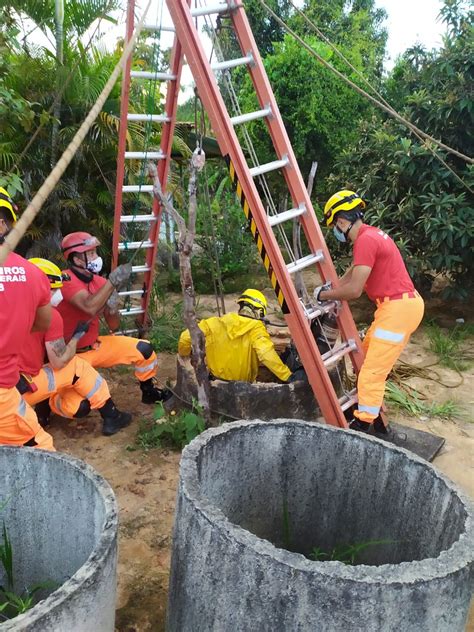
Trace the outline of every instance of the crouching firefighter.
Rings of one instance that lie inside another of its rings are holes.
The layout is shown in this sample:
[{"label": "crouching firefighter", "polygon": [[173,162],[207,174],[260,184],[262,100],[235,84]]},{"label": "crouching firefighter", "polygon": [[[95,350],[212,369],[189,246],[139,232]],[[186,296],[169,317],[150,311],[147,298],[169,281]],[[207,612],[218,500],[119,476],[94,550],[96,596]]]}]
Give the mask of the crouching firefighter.
[{"label": "crouching firefighter", "polygon": [[363,223],[363,210],[366,204],[358,194],[349,190],[343,190],[334,194],[325,205],[324,218],[326,225],[333,228],[336,238],[342,242],[353,243],[353,264],[339,280],[339,286],[333,289],[323,286],[314,291],[318,300],[352,300],[358,298],[364,290],[376,306],[375,316],[363,342],[365,358],[358,376],[357,388],[358,402],[350,428],[366,432],[373,430],[382,432],[386,429],[378,416],[383,402],[386,378],[409,341],[411,335],[418,327],[424,314],[424,302],[416,290],[397,247],[392,239],[380,229]]},{"label": "crouching firefighter", "polygon": [[64,321],[65,339],[70,340],[79,322],[89,321],[89,329],[78,345],[77,353],[95,368],[106,368],[118,365],[133,365],[141,390],[143,403],[152,404],[165,399],[172,394],[168,391],[157,388],[153,380],[157,371],[157,359],[154,349],[149,341],[121,335],[111,335],[99,336],[99,316],[103,314],[111,332],[118,330],[120,325],[119,302],[118,290],[126,285],[132,273],[132,264],[120,265],[110,273],[108,279],[99,276],[103,263],[97,252],[100,243],[97,238],[86,232],[75,232],[65,236],[62,242],[62,252],[70,267],[65,271],[70,280],[64,282],[62,289],[63,300],[58,307]]},{"label": "crouching firefighter", "polygon": [[[208,368],[212,377],[230,381],[239,381],[254,382],[257,376],[260,363],[264,365],[278,378],[283,382],[289,381],[292,374],[290,370],[282,361],[276,352],[272,341],[265,327],[263,320],[267,311],[267,300],[261,292],[255,289],[247,289],[242,293],[237,301],[239,308],[238,313],[230,313],[220,317],[213,317],[199,321],[199,326],[205,337],[206,359]],[[178,345],[178,354],[184,358],[191,354],[191,338],[189,330],[185,330],[180,337]]]},{"label": "crouching firefighter", "polygon": [[[41,425],[45,426],[49,421],[49,414],[51,410],[57,415],[68,418],[81,418],[87,416],[91,409],[99,412],[103,421],[102,433],[107,436],[114,434],[130,423],[132,418],[130,414],[118,410],[111,398],[108,386],[103,377],[84,359],[76,355],[77,346],[88,331],[88,322],[78,322],[69,342],[65,344],[62,317],[56,309],[62,298],[63,276],[58,266],[46,259],[35,258],[28,260],[39,268],[48,278],[50,285],[52,312],[51,324],[45,332],[31,333],[25,338],[19,361],[20,377],[17,387],[27,403],[35,407]],[[45,355],[49,363],[43,366]]]}]

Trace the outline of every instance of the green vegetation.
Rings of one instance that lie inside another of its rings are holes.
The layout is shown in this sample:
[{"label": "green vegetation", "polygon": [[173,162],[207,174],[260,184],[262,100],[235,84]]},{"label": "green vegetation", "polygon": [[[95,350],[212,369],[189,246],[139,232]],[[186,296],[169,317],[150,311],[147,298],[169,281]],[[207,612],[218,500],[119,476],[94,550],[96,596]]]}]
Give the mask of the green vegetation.
[{"label": "green vegetation", "polygon": [[467,368],[474,358],[472,349],[463,348],[463,343],[470,337],[474,336],[474,327],[472,324],[464,325],[457,325],[453,328],[449,330],[442,330],[436,323],[431,322],[425,328],[430,344],[430,350],[436,354],[439,358],[439,363],[443,366],[450,368],[457,371],[462,371]]},{"label": "green vegetation", "polygon": [[315,561],[338,561],[350,565],[356,565],[360,563],[357,558],[369,548],[378,546],[395,544],[395,541],[391,540],[373,540],[369,541],[351,544],[343,544],[335,546],[331,551],[326,552],[319,547],[314,547],[309,555],[309,558]]},{"label": "green vegetation", "polygon": [[4,522],[2,533],[3,541],[0,545],[0,562],[4,570],[6,577],[6,587],[0,585],[0,620],[9,620],[27,611],[35,605],[35,598],[38,592],[42,590],[55,588],[55,584],[51,582],[44,582],[25,589],[20,593],[14,592],[14,563],[13,550],[12,546],[5,523]]},{"label": "green vegetation", "polygon": [[157,295],[156,300],[152,303],[151,310],[151,314],[152,324],[148,336],[156,351],[164,351],[172,353],[176,352],[180,334],[185,328],[182,315],[182,300],[175,303],[168,302],[161,296]]},{"label": "green vegetation", "polygon": [[464,416],[464,411],[457,403],[452,400],[447,400],[442,403],[433,402],[429,403],[420,399],[419,394],[416,390],[409,387],[402,389],[391,381],[387,381],[385,392],[385,400],[389,405],[409,414],[410,416],[421,417],[419,416],[436,417],[448,420]]},{"label": "green vegetation", "polygon": [[142,421],[138,431],[136,445],[141,448],[146,450],[156,448],[168,447],[175,450],[180,450],[205,429],[205,422],[199,411],[199,407],[195,403],[192,411],[183,410],[174,414],[174,411],[168,414],[160,403],[155,409],[154,419],[150,421]]}]

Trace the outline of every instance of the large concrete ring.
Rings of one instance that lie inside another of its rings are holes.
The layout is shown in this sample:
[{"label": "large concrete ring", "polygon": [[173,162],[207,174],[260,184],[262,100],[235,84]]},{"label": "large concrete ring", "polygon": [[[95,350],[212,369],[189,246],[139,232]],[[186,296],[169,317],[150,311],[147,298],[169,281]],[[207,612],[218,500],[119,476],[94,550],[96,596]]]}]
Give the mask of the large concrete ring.
[{"label": "large concrete ring", "polygon": [[[472,503],[432,466],[407,451],[349,430],[285,419],[272,422],[240,421],[206,431],[184,450],[181,463],[173,545],[168,618],[168,632],[352,632],[463,632],[465,626],[474,580],[474,516]],[[307,557],[315,546],[329,553],[338,545],[381,541],[385,543],[368,545],[354,566],[337,561],[313,561]]]},{"label": "large concrete ring", "polygon": [[[26,613],[0,625],[0,630],[39,632],[113,632],[115,619],[117,539],[117,507],[114,494],[108,483],[89,466],[79,460],[64,454],[29,448],[0,447],[0,522],[6,525],[13,549],[15,592],[20,593],[27,587],[40,583],[51,582],[58,587],[40,592],[43,600]],[[6,577],[0,568],[0,585],[6,586]]]}]

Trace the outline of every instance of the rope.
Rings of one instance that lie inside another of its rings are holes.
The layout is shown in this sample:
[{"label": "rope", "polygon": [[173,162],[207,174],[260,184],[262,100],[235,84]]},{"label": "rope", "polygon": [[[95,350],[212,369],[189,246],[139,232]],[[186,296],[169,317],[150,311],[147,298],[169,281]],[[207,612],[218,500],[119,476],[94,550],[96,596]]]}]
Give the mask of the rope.
[{"label": "rope", "polygon": [[377,99],[365,91],[326,61],[292,29],[262,0],[258,0],[265,10],[277,21],[279,25],[297,41],[313,56],[327,68],[360,94],[368,99],[378,107],[386,112],[391,116],[410,129],[436,145],[457,156],[470,164],[474,164],[474,159],[460,152],[436,139],[417,127],[399,114],[389,106],[385,105]]},{"label": "rope", "polygon": [[40,210],[44,202],[58,182],[82,143],[102,108],[123,69],[143,26],[147,12],[151,4],[150,0],[132,37],[125,47],[122,55],[97,100],[79,129],[51,172],[42,185],[16,224],[0,246],[0,264],[3,264],[9,253],[13,251]]},{"label": "rope", "polygon": [[[311,19],[304,14],[291,0],[287,0],[292,7],[328,46],[339,56],[360,79],[366,84],[385,106],[389,108],[393,112],[397,113],[392,107],[383,97],[380,93],[369,81],[345,56],[324,34]],[[424,145],[436,159],[465,187],[471,191],[470,187],[466,184],[463,180],[429,144]],[[423,137],[417,132],[410,128],[410,132],[414,134],[419,140],[423,142]]]},{"label": "rope", "polygon": [[[46,124],[49,121],[45,118],[36,129],[18,158],[11,168],[8,173],[12,173],[19,165],[42,129]],[[61,99],[71,80],[75,71],[80,63],[80,58],[78,58],[67,77],[60,90],[55,97],[50,107],[47,112],[48,116],[52,113],[57,103]],[[99,18],[99,20],[88,42],[83,51],[84,55],[91,45],[103,19],[105,18],[106,14],[109,10],[108,7]],[[112,8],[112,4],[109,6]]]}]

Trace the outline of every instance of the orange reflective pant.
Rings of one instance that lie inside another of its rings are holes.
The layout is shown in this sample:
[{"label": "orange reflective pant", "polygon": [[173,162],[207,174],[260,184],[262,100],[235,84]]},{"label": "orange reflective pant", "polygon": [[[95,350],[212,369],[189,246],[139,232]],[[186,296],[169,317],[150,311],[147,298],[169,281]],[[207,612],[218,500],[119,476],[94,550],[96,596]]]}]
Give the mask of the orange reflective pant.
[{"label": "orange reflective pant", "polygon": [[63,369],[55,370],[48,365],[43,366],[41,370],[32,380],[37,387],[36,392],[28,392],[23,395],[26,402],[32,406],[45,399],[50,398],[50,405],[53,412],[61,417],[72,418],[76,414],[84,398],[89,401],[91,409],[101,408],[110,397],[109,389],[105,380],[92,366],[81,357],[74,356],[71,360]]},{"label": "orange reflective pant", "polygon": [[358,408],[353,414],[360,420],[369,423],[373,422],[379,414],[383,401],[386,379],[401,353],[408,343],[411,335],[418,327],[422,319],[424,311],[424,301],[416,292],[416,297],[410,298],[404,295],[402,299],[379,302],[371,325],[363,342],[363,348],[365,352],[365,358],[358,377],[357,389],[358,393]]},{"label": "orange reflective pant", "polygon": [[51,436],[41,427],[34,411],[25,401],[15,387],[8,389],[0,388],[0,444],[16,446],[22,446],[29,443],[30,446],[54,451],[53,440]]},{"label": "orange reflective pant", "polygon": [[134,365],[135,369],[135,375],[139,381],[144,381],[156,376],[157,360],[156,355],[151,345],[148,341],[121,335],[110,335],[108,336],[99,336],[97,341],[91,350],[80,352],[80,357],[84,359],[94,367],[99,368],[107,368],[118,365]]}]

